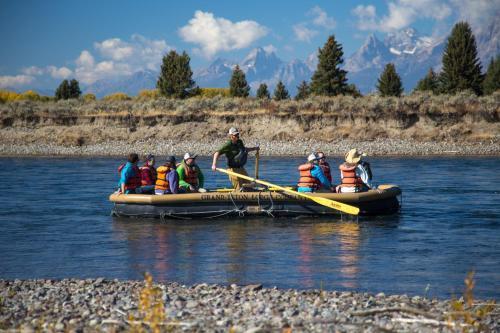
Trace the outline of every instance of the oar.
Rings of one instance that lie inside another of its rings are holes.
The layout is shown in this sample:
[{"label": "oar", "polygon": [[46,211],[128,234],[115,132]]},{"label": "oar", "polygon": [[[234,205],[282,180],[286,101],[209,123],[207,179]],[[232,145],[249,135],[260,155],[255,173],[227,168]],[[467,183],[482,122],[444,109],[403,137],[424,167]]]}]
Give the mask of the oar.
[{"label": "oar", "polygon": [[317,203],[327,207],[347,213],[353,215],[359,215],[359,208],[339,202],[329,199],[318,197],[313,196],[300,192],[295,191],[281,186],[247,176],[224,169],[220,168],[216,168],[216,170],[221,172],[257,183],[270,187],[273,187],[282,191],[309,199]]},{"label": "oar", "polygon": [[258,179],[259,177],[259,159],[260,155],[259,154],[259,150],[257,150],[255,154],[255,177],[253,178]]}]

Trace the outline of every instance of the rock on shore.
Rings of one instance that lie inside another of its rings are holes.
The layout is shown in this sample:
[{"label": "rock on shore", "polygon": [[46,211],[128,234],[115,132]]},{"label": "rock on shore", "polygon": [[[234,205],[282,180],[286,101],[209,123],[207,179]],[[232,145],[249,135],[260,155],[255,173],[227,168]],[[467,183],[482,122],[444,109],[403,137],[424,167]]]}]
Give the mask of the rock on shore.
[{"label": "rock on shore", "polygon": [[[245,142],[247,146],[260,145],[261,149],[261,155],[268,156],[305,156],[314,151],[323,151],[329,156],[342,156],[352,148],[356,147],[372,156],[385,156],[390,155],[399,156],[442,155],[500,155],[500,141],[466,143],[449,141],[416,142],[411,140],[387,139],[378,139],[371,141],[357,141],[343,140],[332,142],[324,142],[313,140],[272,141],[262,141],[258,142],[251,140]],[[122,156],[132,152],[143,154],[151,153],[161,156],[172,155],[182,155],[187,151],[206,156],[211,155],[222,145],[223,141],[184,141],[162,140],[150,140],[132,143],[114,141],[89,145],[75,146],[67,146],[41,143],[33,144],[10,144],[0,143],[0,156],[28,156],[32,155],[41,156]]]},{"label": "rock on shore", "polygon": [[[228,286],[202,284],[186,286],[175,283],[156,284],[163,300],[165,320],[161,324],[161,331],[276,332],[422,332],[456,332],[465,328],[471,331],[500,331],[500,313],[495,305],[492,312],[480,318],[480,326],[464,326],[463,317],[450,319],[450,301],[432,300],[416,296],[392,295],[312,290],[285,290],[264,288],[260,285],[238,286],[234,285]],[[18,330],[22,332],[47,331],[61,332],[120,331],[128,330],[134,325],[140,325],[148,332],[150,327],[140,314],[138,308],[139,293],[146,283],[139,281],[104,280],[100,278],[83,280],[74,279],[54,280],[0,280],[0,330]]]}]

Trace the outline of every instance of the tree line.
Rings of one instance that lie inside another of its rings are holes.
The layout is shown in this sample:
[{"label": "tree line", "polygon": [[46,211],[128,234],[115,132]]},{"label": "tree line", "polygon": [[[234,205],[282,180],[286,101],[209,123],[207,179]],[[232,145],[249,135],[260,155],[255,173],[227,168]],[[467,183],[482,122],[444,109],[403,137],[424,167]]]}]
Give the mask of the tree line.
[{"label": "tree line", "polygon": [[[500,55],[491,61],[485,74],[482,73],[482,68],[478,56],[475,38],[470,27],[467,22],[459,22],[454,26],[446,44],[442,59],[442,69],[438,74],[430,67],[428,74],[417,83],[414,91],[429,91],[435,94],[455,94],[461,91],[470,90],[479,95],[492,93],[500,89]],[[336,41],[335,36],[331,35],[322,48],[318,49],[318,65],[311,78],[311,82],[302,81],[297,88],[296,100],[304,99],[311,95],[322,96],[351,95],[357,97],[362,95],[354,84],[348,84],[347,71],[341,68],[343,61],[343,52],[342,45]],[[190,57],[185,51],[180,54],[173,50],[163,57],[161,69],[156,86],[160,94],[168,98],[187,98],[200,94],[200,89],[192,78],[193,73],[190,67]],[[404,90],[401,78],[397,72],[394,64],[387,63],[377,81],[376,89],[381,96],[401,96]],[[232,72],[229,84],[229,96],[247,98],[250,94],[250,87],[246,79],[244,72],[237,64]],[[56,99],[78,98],[81,94],[77,79],[69,80],[64,80],[57,89],[55,95]],[[283,82],[279,81],[276,86],[273,95],[273,100],[283,100],[290,99],[290,95]],[[261,83],[256,92],[256,98],[261,99],[270,99],[271,95],[266,83]]]}]

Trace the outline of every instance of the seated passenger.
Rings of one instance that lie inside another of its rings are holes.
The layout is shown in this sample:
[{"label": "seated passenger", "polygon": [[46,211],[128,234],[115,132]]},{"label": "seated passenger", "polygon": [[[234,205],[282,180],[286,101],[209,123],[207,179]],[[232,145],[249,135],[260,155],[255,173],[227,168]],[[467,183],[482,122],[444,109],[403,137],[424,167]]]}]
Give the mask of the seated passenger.
[{"label": "seated passenger", "polygon": [[157,178],[155,188],[155,195],[172,194],[177,194],[179,188],[178,175],[176,171],[176,160],[174,156],[170,156],[165,164],[157,168]]},{"label": "seated passenger", "polygon": [[203,188],[204,182],[204,176],[201,170],[197,164],[195,160],[197,156],[189,153],[185,153],[183,161],[177,166],[177,172],[179,180],[179,187],[187,192],[206,192]]},{"label": "seated passenger", "polygon": [[143,191],[141,192],[144,193],[153,194],[156,180],[156,170],[154,166],[155,162],[155,157],[151,154],[147,155],[145,164],[140,168],[141,174],[141,182]]},{"label": "seated passenger", "polygon": [[316,153],[319,159],[319,161],[318,163],[321,168],[323,172],[330,182],[331,183],[332,183],[332,179],[331,170],[329,163],[326,161],[326,157],[324,153],[322,152],[318,152]]},{"label": "seated passenger", "polygon": [[123,165],[122,163],[118,169],[120,176],[120,180],[118,185],[121,193],[127,194],[142,193],[141,173],[137,165],[139,158],[136,153],[129,154],[127,163]]},{"label": "seated passenger", "polygon": [[308,156],[308,162],[305,164],[299,166],[298,169],[300,173],[300,178],[298,184],[298,192],[315,192],[322,186],[330,191],[334,191],[332,185],[328,179],[324,174],[319,164],[319,157],[314,153]]},{"label": "seated passenger", "polygon": [[345,156],[345,162],[339,166],[341,173],[341,183],[337,188],[337,192],[342,193],[354,193],[367,191],[372,188],[372,174],[370,164],[360,159],[367,154],[358,152],[357,149],[351,149]]}]

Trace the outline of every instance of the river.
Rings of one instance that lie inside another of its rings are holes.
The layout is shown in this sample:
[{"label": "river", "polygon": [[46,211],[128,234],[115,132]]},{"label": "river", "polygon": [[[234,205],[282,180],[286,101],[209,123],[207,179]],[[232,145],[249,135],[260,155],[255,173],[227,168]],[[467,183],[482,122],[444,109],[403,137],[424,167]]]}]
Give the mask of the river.
[{"label": "river", "polygon": [[[117,184],[117,167],[121,161],[116,158],[4,158],[0,159],[0,177],[2,184],[0,194],[0,278],[6,279],[102,277],[124,279],[141,279],[144,272],[149,270],[157,281],[175,281],[186,284],[198,283],[239,284],[260,283],[268,287],[366,291],[444,297],[461,296],[467,271],[476,271],[475,296],[500,299],[500,157],[409,157],[370,158],[376,184],[398,184],[403,190],[403,207],[399,215],[361,219],[357,222],[343,221],[339,218],[271,219],[267,218],[177,221],[163,223],[159,220],[116,218],[110,216],[112,205],[107,198]],[[293,184],[297,178],[296,166],[302,162],[300,158],[261,158],[261,178],[281,184]],[[227,176],[209,171],[210,159],[199,157],[199,164],[205,172],[207,188],[228,185]],[[339,164],[339,158],[331,158],[332,167]],[[334,170],[334,179],[338,180],[338,174]],[[250,160],[248,170],[254,168]]]}]

